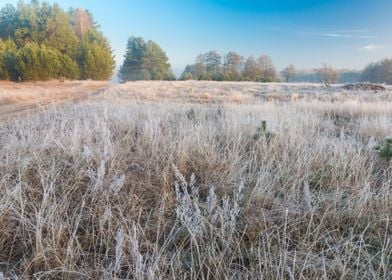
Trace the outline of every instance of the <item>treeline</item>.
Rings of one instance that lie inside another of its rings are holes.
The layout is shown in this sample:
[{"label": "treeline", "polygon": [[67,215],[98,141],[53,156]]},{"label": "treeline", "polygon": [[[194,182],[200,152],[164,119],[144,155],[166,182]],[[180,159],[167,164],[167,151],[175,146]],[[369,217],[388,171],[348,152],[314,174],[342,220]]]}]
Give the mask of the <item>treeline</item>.
[{"label": "treeline", "polygon": [[271,59],[268,55],[262,55],[257,58],[250,56],[246,59],[242,56],[234,51],[230,52],[223,56],[216,51],[210,51],[206,53],[198,55],[194,63],[186,66],[179,80],[203,80],[226,81],[244,81],[267,82],[300,82],[323,83],[327,85],[335,83],[346,83],[367,82],[392,84],[392,59],[386,58],[378,62],[368,64],[364,70],[336,69],[326,64],[322,64],[320,68],[304,70],[297,70],[293,64],[286,67],[278,73]]},{"label": "treeline", "polygon": [[270,57],[266,55],[262,55],[257,58],[250,56],[246,59],[239,54],[233,51],[228,53],[223,57],[216,51],[210,51],[204,54],[200,54],[196,59],[194,64],[187,65],[180,79],[185,80],[193,79],[198,80],[232,81],[247,81],[270,82],[278,81],[278,75]]},{"label": "treeline", "polygon": [[[392,58],[384,58],[382,60],[368,64],[363,70],[355,70],[337,69],[329,68],[329,72],[333,73],[333,82],[342,83],[349,83],[364,82],[379,83],[392,84]],[[320,75],[320,69],[311,69],[309,70],[296,70],[292,75],[290,79],[291,82],[310,82],[317,83],[322,82],[322,75]]]},{"label": "treeline", "polygon": [[71,9],[66,12],[57,4],[52,5],[34,0],[27,4],[21,1],[15,6],[8,4],[0,10],[0,80],[26,81],[37,80],[64,79],[81,79],[108,80],[112,75],[115,63],[111,48],[108,41],[99,30],[98,25],[94,20],[92,14],[82,9]]}]

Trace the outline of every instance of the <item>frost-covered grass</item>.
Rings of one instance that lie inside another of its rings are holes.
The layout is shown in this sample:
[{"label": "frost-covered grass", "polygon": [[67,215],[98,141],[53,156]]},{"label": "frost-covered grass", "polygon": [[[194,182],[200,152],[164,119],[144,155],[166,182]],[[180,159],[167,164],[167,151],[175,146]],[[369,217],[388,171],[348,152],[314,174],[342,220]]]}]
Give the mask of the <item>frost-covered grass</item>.
[{"label": "frost-covered grass", "polygon": [[[328,93],[310,93],[296,102],[260,101],[255,104],[200,104],[193,99],[176,99],[181,93],[167,86],[173,93],[172,99],[165,98],[164,102],[152,102],[148,95],[136,98],[131,91],[132,84],[117,86],[94,100],[59,108],[55,107],[41,114],[0,125],[0,269],[5,277],[57,279],[334,279],[392,279],[392,230],[391,226],[392,200],[392,163],[378,157],[373,147],[391,133],[392,121],[391,101],[378,94],[339,95],[339,100],[328,100]],[[262,120],[266,120],[271,137],[253,138]],[[145,91],[154,94],[152,89],[145,83]],[[162,94],[168,94],[163,86]]]}]

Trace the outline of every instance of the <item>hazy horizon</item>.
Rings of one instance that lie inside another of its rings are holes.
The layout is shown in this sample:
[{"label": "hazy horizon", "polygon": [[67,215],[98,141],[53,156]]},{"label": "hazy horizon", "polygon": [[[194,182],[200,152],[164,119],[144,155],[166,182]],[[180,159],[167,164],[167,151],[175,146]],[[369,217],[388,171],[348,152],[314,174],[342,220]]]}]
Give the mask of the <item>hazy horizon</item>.
[{"label": "hazy horizon", "polygon": [[[150,0],[142,1],[129,1],[121,0],[113,2],[96,2],[85,0],[67,0],[51,1],[46,2],[59,4],[66,9],[70,7],[83,7],[92,12],[102,31],[108,38],[116,55],[117,69],[122,62],[127,40],[131,36],[141,36],[148,40],[153,40],[160,44],[169,57],[174,72],[178,75],[186,65],[192,63],[198,54],[211,50],[216,50],[222,54],[233,50],[245,56],[267,54],[271,57],[277,68],[281,69],[289,64],[293,64],[298,68],[314,68],[325,62],[339,68],[360,69],[370,62],[389,56],[392,49],[392,31],[386,27],[392,23],[389,13],[392,9],[392,1],[358,1],[294,0],[270,2],[249,0],[238,2],[230,0],[205,1],[181,1],[177,0],[159,1]],[[18,0],[8,1],[0,0],[1,8],[7,3],[17,4]]]}]

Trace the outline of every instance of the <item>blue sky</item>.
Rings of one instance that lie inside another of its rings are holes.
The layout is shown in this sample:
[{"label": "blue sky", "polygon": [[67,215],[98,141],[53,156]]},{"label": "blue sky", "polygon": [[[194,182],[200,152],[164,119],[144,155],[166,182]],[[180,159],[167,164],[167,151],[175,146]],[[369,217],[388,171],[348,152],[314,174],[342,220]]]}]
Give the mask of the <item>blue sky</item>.
[{"label": "blue sky", "polygon": [[[392,56],[392,0],[287,0],[283,1],[245,0],[122,0],[103,1],[83,0],[49,0],[50,3],[56,2],[65,8],[71,7],[84,7],[91,11],[104,33],[109,39],[115,52],[117,63],[121,63],[124,55],[127,38],[132,35],[143,37],[147,40],[151,39],[159,43],[166,52],[176,73],[180,73],[185,65],[193,62],[197,54],[211,50],[217,50],[223,54],[233,49],[245,56],[265,54],[269,54],[279,70],[290,63],[300,68],[314,68],[325,62],[340,68],[362,68],[369,62],[388,56]],[[17,0],[0,0],[1,7],[6,3],[17,3]]]}]

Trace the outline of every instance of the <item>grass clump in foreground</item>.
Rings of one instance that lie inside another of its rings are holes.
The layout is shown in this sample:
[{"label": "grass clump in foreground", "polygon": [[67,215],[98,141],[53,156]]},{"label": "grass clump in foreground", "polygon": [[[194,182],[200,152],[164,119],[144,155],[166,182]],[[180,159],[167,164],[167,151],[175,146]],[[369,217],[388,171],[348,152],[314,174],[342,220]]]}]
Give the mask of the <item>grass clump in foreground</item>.
[{"label": "grass clump in foreground", "polygon": [[[366,137],[378,122],[378,133],[387,136],[391,112],[379,110],[384,117],[374,116],[374,105],[351,103],[343,105],[299,102],[289,105],[283,103],[231,106],[163,104],[102,100],[58,109],[16,122],[0,124],[0,269],[5,277],[57,279],[333,279],[388,279],[392,278],[391,197],[392,170],[390,165],[380,163]],[[350,112],[355,122],[346,133],[336,134],[340,129],[325,110],[346,110]],[[253,136],[260,115],[266,116],[275,133],[267,145],[265,141],[254,141]],[[197,110],[197,123],[188,117]]]}]

